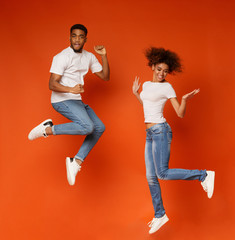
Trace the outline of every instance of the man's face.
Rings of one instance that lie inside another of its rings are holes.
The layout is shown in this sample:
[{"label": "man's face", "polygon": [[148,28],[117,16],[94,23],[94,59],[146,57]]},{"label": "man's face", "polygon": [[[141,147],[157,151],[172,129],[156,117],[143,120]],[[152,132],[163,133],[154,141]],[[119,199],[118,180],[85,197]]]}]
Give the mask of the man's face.
[{"label": "man's face", "polygon": [[84,31],[79,29],[75,29],[71,32],[70,37],[70,39],[71,47],[74,51],[75,52],[81,53],[84,45],[87,39]]}]

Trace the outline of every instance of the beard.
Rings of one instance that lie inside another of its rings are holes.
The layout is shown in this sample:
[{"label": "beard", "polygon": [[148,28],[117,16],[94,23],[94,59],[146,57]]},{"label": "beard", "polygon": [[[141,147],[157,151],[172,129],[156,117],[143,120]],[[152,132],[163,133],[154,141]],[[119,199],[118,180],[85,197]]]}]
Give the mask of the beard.
[{"label": "beard", "polygon": [[83,46],[78,49],[74,49],[73,45],[71,43],[71,47],[75,53],[81,53],[83,48]]}]

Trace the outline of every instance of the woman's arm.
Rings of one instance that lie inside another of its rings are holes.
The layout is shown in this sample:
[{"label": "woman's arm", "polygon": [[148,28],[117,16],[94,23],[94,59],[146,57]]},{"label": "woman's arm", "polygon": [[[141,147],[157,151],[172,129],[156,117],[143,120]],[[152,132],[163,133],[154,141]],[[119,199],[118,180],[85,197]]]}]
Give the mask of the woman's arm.
[{"label": "woman's arm", "polygon": [[181,118],[183,118],[185,114],[186,110],[186,106],[187,100],[189,100],[190,99],[200,91],[200,89],[196,89],[191,92],[187,94],[185,94],[182,98],[181,105],[178,101],[177,98],[171,98],[170,100],[173,107],[177,115]]},{"label": "woman's arm", "polygon": [[139,77],[135,77],[135,81],[133,83],[132,89],[133,93],[141,104],[143,104],[142,99],[141,101],[140,95],[138,91],[140,87],[141,83],[139,83]]}]

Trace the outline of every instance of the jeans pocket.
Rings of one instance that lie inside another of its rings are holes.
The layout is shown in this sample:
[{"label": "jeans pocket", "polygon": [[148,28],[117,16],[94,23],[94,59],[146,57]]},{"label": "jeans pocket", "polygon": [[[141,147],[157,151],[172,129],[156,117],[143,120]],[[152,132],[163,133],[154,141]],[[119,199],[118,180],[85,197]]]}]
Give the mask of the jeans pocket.
[{"label": "jeans pocket", "polygon": [[162,128],[160,127],[156,128],[151,129],[152,133],[155,134],[160,134],[162,132]]}]

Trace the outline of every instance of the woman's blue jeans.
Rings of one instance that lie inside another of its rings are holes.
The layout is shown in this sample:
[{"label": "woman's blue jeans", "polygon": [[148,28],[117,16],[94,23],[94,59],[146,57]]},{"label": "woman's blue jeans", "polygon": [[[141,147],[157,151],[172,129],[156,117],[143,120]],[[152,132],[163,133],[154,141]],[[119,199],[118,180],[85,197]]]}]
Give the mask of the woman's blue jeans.
[{"label": "woman's blue jeans", "polygon": [[160,187],[158,179],[169,180],[195,180],[204,181],[207,175],[206,170],[196,170],[174,169],[169,169],[169,164],[170,150],[172,138],[172,131],[168,123],[164,122],[153,126],[146,130],[147,134],[146,139],[145,154],[146,174],[149,187],[151,195],[156,218],[160,218],[165,214],[165,210],[163,204]]},{"label": "woman's blue jeans", "polygon": [[54,135],[87,135],[83,143],[75,157],[75,158],[79,159],[83,161],[97,142],[103,133],[105,129],[104,125],[91,108],[80,100],[67,100],[62,102],[52,103],[53,108],[58,112],[73,122],[68,123],[56,125],[52,126],[52,131]]}]

